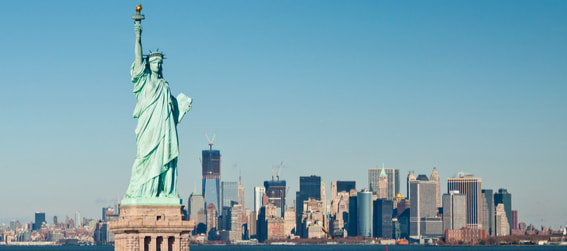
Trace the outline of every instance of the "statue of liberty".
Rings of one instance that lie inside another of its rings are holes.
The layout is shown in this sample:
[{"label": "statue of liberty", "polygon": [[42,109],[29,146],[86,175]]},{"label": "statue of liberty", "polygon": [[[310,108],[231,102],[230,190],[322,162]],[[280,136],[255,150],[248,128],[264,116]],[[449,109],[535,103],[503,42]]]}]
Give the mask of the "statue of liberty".
[{"label": "statue of liberty", "polygon": [[178,145],[177,125],[191,108],[192,99],[181,93],[176,97],[172,96],[168,82],[163,79],[162,70],[163,56],[162,52],[153,52],[146,56],[142,54],[141,34],[142,30],[141,21],[145,17],[140,14],[141,4],[136,8],[137,14],[132,17],[135,21],[135,31],[136,35],[135,46],[135,59],[131,68],[132,81],[134,85],[133,92],[138,100],[132,117],[139,119],[135,131],[136,135],[137,153],[132,169],[131,178],[127,191],[121,205],[179,205],[180,201],[177,191],[177,160],[179,152]]}]

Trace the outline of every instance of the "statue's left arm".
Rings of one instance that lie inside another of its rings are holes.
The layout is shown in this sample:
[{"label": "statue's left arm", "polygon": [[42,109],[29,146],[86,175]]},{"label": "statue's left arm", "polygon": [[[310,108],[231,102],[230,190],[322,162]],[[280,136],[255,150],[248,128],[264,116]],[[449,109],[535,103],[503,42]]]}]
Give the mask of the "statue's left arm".
[{"label": "statue's left arm", "polygon": [[173,114],[177,116],[177,122],[179,123],[187,112],[192,108],[192,99],[181,92],[176,98],[171,97],[176,100],[177,110],[177,114]]}]

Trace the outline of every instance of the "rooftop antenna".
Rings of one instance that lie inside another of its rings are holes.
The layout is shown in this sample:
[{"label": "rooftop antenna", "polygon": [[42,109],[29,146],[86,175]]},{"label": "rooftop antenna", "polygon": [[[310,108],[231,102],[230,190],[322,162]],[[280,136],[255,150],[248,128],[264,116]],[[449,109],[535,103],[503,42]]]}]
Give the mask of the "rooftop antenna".
[{"label": "rooftop antenna", "polygon": [[272,165],[272,181],[274,181],[274,165]]}]

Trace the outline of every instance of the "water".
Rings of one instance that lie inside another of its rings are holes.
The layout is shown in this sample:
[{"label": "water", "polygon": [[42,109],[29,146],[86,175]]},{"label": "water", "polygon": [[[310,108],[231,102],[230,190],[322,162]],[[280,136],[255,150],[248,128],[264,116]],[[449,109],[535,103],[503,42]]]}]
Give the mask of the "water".
[{"label": "water", "polygon": [[[191,251],[266,251],[278,250],[285,251],[332,251],[345,250],[368,251],[381,251],[386,250],[386,246],[374,245],[308,245],[286,246],[267,246],[263,245],[255,246],[238,246],[228,245],[224,246],[210,245],[196,245],[189,247]],[[388,251],[412,251],[416,250],[421,251],[471,251],[475,250],[488,251],[541,251],[545,250],[558,251],[567,251],[567,246],[442,246],[438,247],[434,246],[388,246]],[[0,246],[0,251],[114,251],[114,246],[24,246]]]}]

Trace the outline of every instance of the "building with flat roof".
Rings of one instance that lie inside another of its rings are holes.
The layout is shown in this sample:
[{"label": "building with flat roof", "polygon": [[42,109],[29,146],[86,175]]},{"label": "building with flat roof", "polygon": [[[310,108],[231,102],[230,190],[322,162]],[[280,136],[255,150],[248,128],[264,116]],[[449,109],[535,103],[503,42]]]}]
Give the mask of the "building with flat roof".
[{"label": "building with flat roof", "polygon": [[373,237],[385,238],[389,239],[393,238],[393,223],[392,219],[393,209],[393,201],[385,199],[378,199],[373,202]]},{"label": "building with flat roof", "polygon": [[222,181],[222,188],[221,192],[222,196],[222,205],[223,209],[229,207],[231,207],[233,201],[237,203],[238,203],[238,183],[235,181]]},{"label": "building with flat roof", "polygon": [[298,226],[302,226],[303,204],[304,202],[313,199],[318,201],[322,201],[322,181],[320,176],[312,175],[310,176],[300,176],[299,184],[300,190],[296,194],[296,205],[298,205],[296,208],[296,226],[297,235],[303,236],[302,232],[301,234],[302,228]]},{"label": "building with flat roof", "polygon": [[443,195],[443,231],[447,230],[460,229],[466,227],[466,194],[461,194],[457,191],[449,191],[449,193]]},{"label": "building with flat roof", "polygon": [[489,236],[490,235],[494,235],[495,227],[495,213],[493,191],[492,189],[482,189],[483,202],[482,205],[482,212],[483,216],[482,219],[483,229],[487,230]]},{"label": "building with flat roof", "polygon": [[193,220],[195,223],[194,231],[193,229],[194,234],[206,234],[207,229],[206,228],[206,213],[204,205],[204,199],[202,195],[198,193],[192,193],[188,200],[188,210],[189,220]]},{"label": "building with flat roof", "polygon": [[43,223],[46,222],[45,217],[45,212],[39,211],[38,210],[35,214],[35,221],[33,225],[33,230],[37,230],[41,229]]},{"label": "building with flat roof", "polygon": [[474,229],[482,229],[482,206],[482,200],[483,198],[481,190],[481,178],[475,177],[471,174],[458,173],[457,177],[448,178],[447,183],[447,191],[459,191],[460,194],[466,194],[467,199],[466,203],[467,207],[467,227]]},{"label": "building with flat roof", "polygon": [[350,192],[351,189],[356,189],[356,181],[342,181],[338,180],[336,183],[337,189],[336,193],[343,192]]},{"label": "building with flat roof", "polygon": [[506,217],[508,221],[508,225],[510,230],[510,232],[513,227],[512,220],[512,196],[506,189],[500,188],[497,193],[494,194],[494,205],[503,204],[505,213],[506,213]]},{"label": "building with flat roof", "polygon": [[364,190],[357,193],[357,215],[358,219],[357,223],[358,227],[358,236],[371,237],[373,236],[372,232],[373,218],[373,208],[372,191]]},{"label": "building with flat roof", "polygon": [[416,179],[410,182],[410,219],[409,224],[410,237],[418,239],[423,238],[436,238],[443,235],[443,227],[441,218],[437,217],[436,196],[435,198],[436,186],[436,182],[428,180],[427,176],[423,175],[419,175]]}]

